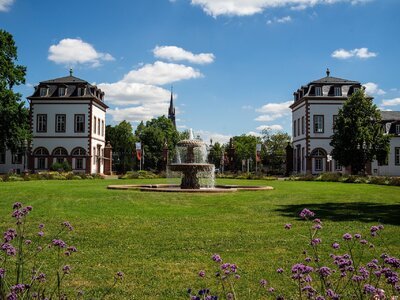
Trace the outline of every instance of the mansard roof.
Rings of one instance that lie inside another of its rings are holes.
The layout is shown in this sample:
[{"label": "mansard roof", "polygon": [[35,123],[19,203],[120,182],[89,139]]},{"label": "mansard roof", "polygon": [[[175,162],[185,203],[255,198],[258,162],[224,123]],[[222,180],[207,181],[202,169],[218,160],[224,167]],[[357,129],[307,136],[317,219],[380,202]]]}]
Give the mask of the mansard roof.
[{"label": "mansard roof", "polygon": [[382,121],[400,121],[400,111],[380,111],[382,119]]},{"label": "mansard roof", "polygon": [[[30,100],[36,99],[45,100],[55,100],[59,101],[64,100],[86,100],[91,99],[105,108],[109,108],[104,102],[104,92],[100,90],[97,86],[91,84],[85,80],[79,78],[72,75],[72,70],[71,68],[69,76],[61,77],[49,80],[41,81],[38,86],[35,86],[35,90],[31,96],[26,98]],[[65,94],[60,97],[59,93],[60,88],[65,88]],[[47,92],[45,96],[41,96],[41,88],[47,89]]]},{"label": "mansard roof", "polygon": [[343,85],[347,85],[360,84],[360,82],[344,79],[336,77],[327,76],[320,79],[311,82],[307,85],[316,84],[322,84],[327,85],[325,84]]},{"label": "mansard roof", "polygon": [[68,76],[52,79],[40,82],[40,83],[45,84],[61,83],[68,84],[72,84],[79,83],[88,84],[91,86],[88,82],[84,80],[71,75],[69,76]]}]

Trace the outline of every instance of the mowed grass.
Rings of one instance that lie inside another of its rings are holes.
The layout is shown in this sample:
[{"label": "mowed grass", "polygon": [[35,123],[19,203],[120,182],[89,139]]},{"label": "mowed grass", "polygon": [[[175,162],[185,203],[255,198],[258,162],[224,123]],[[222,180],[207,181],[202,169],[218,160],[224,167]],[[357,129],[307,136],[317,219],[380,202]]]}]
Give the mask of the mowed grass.
[{"label": "mowed grass", "polygon": [[[221,180],[218,184],[269,185],[275,187],[273,191],[244,192],[221,194],[184,194],[107,190],[106,185],[150,182],[137,180],[122,181],[112,180],[85,180],[81,181],[41,181],[0,183],[0,228],[5,229],[12,225],[10,214],[12,204],[17,201],[34,206],[29,218],[33,235],[39,223],[46,224],[46,234],[49,238],[61,221],[69,220],[75,229],[65,240],[76,246],[79,252],[68,260],[74,271],[65,282],[71,294],[75,289],[82,289],[95,297],[99,295],[109,286],[116,271],[125,272],[125,281],[113,289],[109,299],[185,299],[187,288],[215,287],[213,276],[215,266],[209,257],[216,252],[226,261],[239,265],[241,277],[237,284],[241,299],[260,299],[259,279],[266,278],[278,290],[291,290],[290,280],[282,280],[275,271],[279,266],[289,271],[291,264],[304,260],[303,250],[307,248],[305,221],[298,220],[298,214],[304,206],[312,210],[325,222],[321,235],[326,259],[331,251],[329,246],[332,242],[341,240],[341,236],[346,232],[368,234],[370,226],[379,223],[386,225],[383,234],[386,241],[373,240],[377,247],[393,255],[400,255],[400,188],[374,185],[312,182]],[[199,270],[206,270],[208,279],[199,281],[197,274]],[[284,223],[292,223],[294,227],[290,231],[283,229]]]}]

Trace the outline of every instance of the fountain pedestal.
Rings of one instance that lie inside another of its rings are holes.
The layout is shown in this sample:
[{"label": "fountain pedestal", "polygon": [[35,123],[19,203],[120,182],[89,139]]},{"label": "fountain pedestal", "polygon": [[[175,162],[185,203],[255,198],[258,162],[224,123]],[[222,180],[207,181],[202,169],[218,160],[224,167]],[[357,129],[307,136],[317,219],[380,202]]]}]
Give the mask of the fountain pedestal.
[{"label": "fountain pedestal", "polygon": [[183,189],[200,189],[201,186],[199,181],[198,174],[200,172],[213,172],[214,164],[196,163],[183,163],[179,164],[177,163],[175,164],[171,164],[168,166],[171,171],[178,172],[182,173],[181,185],[179,186]]}]

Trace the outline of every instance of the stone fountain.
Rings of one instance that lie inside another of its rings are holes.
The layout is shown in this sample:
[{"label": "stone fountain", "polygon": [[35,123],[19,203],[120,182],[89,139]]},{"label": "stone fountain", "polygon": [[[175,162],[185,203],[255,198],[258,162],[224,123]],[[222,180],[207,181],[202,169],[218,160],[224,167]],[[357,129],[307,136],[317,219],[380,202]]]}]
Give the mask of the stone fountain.
[{"label": "stone fountain", "polygon": [[199,140],[194,139],[192,130],[190,128],[189,139],[182,140],[177,143],[175,159],[175,162],[168,165],[168,173],[175,172],[179,172],[181,175],[181,180],[180,189],[200,189],[201,187],[208,188],[214,188],[214,172],[215,168],[213,164],[207,163],[207,153],[206,144]]}]

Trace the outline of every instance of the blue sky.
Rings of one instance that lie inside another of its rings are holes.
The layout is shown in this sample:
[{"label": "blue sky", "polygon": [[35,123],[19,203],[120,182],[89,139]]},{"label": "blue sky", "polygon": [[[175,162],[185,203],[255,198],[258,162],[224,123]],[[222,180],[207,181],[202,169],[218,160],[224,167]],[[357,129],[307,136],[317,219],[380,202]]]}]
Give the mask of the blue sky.
[{"label": "blue sky", "polygon": [[126,118],[136,127],[137,122],[167,113],[171,84],[175,95],[179,130],[190,128],[207,140],[211,137],[215,140],[226,141],[230,136],[251,133],[259,133],[264,127],[291,132],[291,121],[288,106],[294,91],[302,85],[325,76],[325,70],[329,66],[332,76],[359,81],[367,86],[367,92],[374,96],[378,107],[389,110],[400,110],[400,40],[399,36],[400,22],[400,1],[396,0],[152,0],[72,0],[66,1],[0,0],[0,27],[12,33],[18,47],[19,63],[27,66],[27,85],[17,88],[25,97],[32,94],[34,85],[41,81],[67,75],[70,67],[74,69],[74,75],[97,85],[106,92],[106,102],[110,107],[106,122],[113,125]]}]

